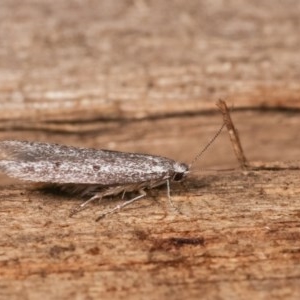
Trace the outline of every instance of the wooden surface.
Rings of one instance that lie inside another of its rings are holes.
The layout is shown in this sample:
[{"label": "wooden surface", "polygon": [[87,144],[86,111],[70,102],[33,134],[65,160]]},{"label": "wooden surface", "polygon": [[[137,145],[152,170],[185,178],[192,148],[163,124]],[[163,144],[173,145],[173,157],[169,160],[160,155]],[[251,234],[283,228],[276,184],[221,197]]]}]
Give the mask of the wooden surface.
[{"label": "wooden surface", "polygon": [[[221,96],[234,108],[232,115],[248,160],[270,165],[287,166],[268,170],[240,171],[226,132],[222,134],[196,165],[185,183],[172,186],[173,201],[183,214],[179,215],[169,207],[164,187],[151,191],[147,198],[97,223],[93,220],[102,211],[115,205],[119,199],[108,199],[105,203],[92,205],[72,218],[68,218],[69,211],[82,199],[34,190],[23,182],[15,182],[1,175],[0,196],[0,299],[200,299],[300,299],[300,203],[299,160],[300,139],[299,124],[300,91],[299,76],[299,1],[186,1],[63,1],[3,0],[0,6],[0,139],[23,139],[62,143],[70,145],[157,154],[188,163],[211,139],[222,123],[222,118],[214,103]],[[213,171],[227,168],[235,168],[227,171]]]}]

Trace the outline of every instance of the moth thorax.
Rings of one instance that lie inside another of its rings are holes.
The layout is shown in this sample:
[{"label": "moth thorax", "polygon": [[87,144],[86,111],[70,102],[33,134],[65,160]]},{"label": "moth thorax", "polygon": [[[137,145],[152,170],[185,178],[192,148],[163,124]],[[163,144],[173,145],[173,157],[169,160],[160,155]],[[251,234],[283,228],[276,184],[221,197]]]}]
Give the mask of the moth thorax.
[{"label": "moth thorax", "polygon": [[188,173],[189,169],[188,165],[181,163],[175,162],[174,167],[174,172],[172,176],[172,180],[175,181],[179,181],[183,180],[187,173]]}]

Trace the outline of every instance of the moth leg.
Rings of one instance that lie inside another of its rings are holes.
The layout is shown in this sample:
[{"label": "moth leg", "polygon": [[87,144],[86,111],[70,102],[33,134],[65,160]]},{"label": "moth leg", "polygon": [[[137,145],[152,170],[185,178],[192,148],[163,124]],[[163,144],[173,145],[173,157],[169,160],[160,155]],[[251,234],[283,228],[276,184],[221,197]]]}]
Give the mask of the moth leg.
[{"label": "moth leg", "polygon": [[170,181],[168,180],[166,181],[167,187],[167,193],[169,205],[178,213],[181,214],[183,213],[179,210],[179,208],[175,206],[172,200],[170,190]]},{"label": "moth leg", "polygon": [[146,192],[142,189],[140,190],[139,191],[140,195],[130,200],[126,201],[123,203],[118,205],[97,217],[95,221],[97,222],[101,219],[105,217],[107,215],[112,214],[119,210],[120,210],[125,207],[142,198],[146,196]]},{"label": "moth leg", "polygon": [[91,202],[92,202],[98,199],[101,200],[102,198],[102,193],[97,193],[99,194],[96,194],[92,197],[86,201],[77,206],[72,209],[69,215],[69,217],[71,217],[75,214],[84,209],[85,206]]}]

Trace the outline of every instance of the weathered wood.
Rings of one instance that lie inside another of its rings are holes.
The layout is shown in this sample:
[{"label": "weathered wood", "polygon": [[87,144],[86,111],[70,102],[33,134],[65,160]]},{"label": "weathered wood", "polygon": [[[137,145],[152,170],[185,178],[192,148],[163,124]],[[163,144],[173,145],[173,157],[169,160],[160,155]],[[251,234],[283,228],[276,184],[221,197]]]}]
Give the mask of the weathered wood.
[{"label": "weathered wood", "polygon": [[[222,98],[234,106],[233,120],[238,130],[247,159],[256,170],[240,171],[225,132],[194,167],[185,185],[172,185],[173,201],[184,214],[179,215],[168,206],[165,189],[153,190],[146,199],[98,223],[93,222],[98,213],[116,204],[117,199],[109,199],[101,204],[94,204],[72,218],[68,218],[69,211],[82,199],[31,190],[27,184],[14,182],[5,177],[0,177],[0,299],[200,299],[300,299],[300,256],[299,111],[299,83],[299,1],[173,1],[93,1],[1,0],[0,11],[0,139],[23,139],[63,143],[69,145],[158,154],[188,163],[211,138],[223,121],[215,106],[216,99]],[[202,168],[231,169],[231,171],[203,172]],[[275,108],[269,111],[259,111],[260,107]],[[275,110],[281,107],[291,109],[286,111]]]},{"label": "weathered wood", "polygon": [[[72,295],[81,298],[121,298],[125,297],[155,299],[176,293],[178,299],[184,297],[197,298],[199,294],[207,298],[241,296],[245,298],[268,298],[271,291],[275,299],[296,298],[299,293],[299,281],[300,267],[299,262],[299,193],[299,171],[291,169],[297,164],[289,163],[283,171],[258,171],[199,172],[199,166],[232,165],[235,160],[225,131],[200,161],[185,184],[172,187],[173,201],[184,214],[180,216],[168,206],[165,189],[153,190],[146,199],[98,223],[94,222],[95,217],[102,211],[116,205],[117,199],[109,199],[101,205],[95,204],[72,218],[68,218],[69,211],[82,200],[66,196],[49,194],[29,189],[27,184],[2,185],[0,192],[1,201],[0,236],[1,248],[0,273],[3,298],[18,299],[25,293],[31,299],[39,298],[46,294],[48,299],[60,298],[65,300]],[[82,136],[53,134],[42,135],[38,132],[25,133],[33,139],[57,141],[78,145],[82,143],[99,147],[115,140],[113,146],[128,151],[139,150],[164,155],[188,162],[201,145],[205,144],[219,126],[220,115],[178,118],[129,123],[109,132],[109,136],[86,133]],[[246,149],[251,149],[250,156],[268,160],[264,153],[269,153],[269,159],[280,158],[282,146],[292,144],[299,127],[291,118],[284,118],[282,113],[269,113],[269,121],[259,113],[233,113]],[[270,132],[276,132],[279,119],[283,128],[288,128],[290,135],[278,135],[276,140]],[[267,143],[263,151],[246,132],[259,132],[258,141],[263,140]],[[295,159],[294,152],[300,146],[295,143],[294,147],[286,148],[285,159]],[[23,133],[14,132],[19,139]],[[267,126],[260,126],[263,118]],[[273,151],[277,146],[281,148]]]},{"label": "weathered wood", "polygon": [[276,299],[296,298],[300,291],[299,279],[300,269],[299,261],[300,249],[299,228],[300,196],[299,171],[265,172],[243,172],[237,171],[190,180],[186,185],[186,189],[173,188],[174,201],[185,215],[178,215],[168,208],[164,189],[134,206],[94,224],[95,212],[115,203],[107,203],[99,207],[95,205],[72,218],[67,217],[70,207],[76,204],[75,200],[33,192],[24,192],[24,186],[1,188],[1,228],[5,229],[1,234],[1,266],[0,271],[2,291],[7,298],[16,299],[24,293],[32,300],[46,294],[48,299],[67,299],[71,295],[83,298],[104,297],[121,298],[125,297],[155,299],[176,293],[175,299],[182,297],[196,298],[200,293],[204,298],[215,297],[228,298],[232,296],[267,298],[272,293]]},{"label": "weathered wood", "polygon": [[0,75],[1,129],[8,126],[27,127],[27,122],[51,120],[86,120],[95,118],[116,119],[126,119],[212,110],[218,98],[227,98],[237,107],[300,107],[299,68],[298,64],[300,43],[298,31],[299,1],[289,0],[289,4],[272,1],[232,1],[226,4],[221,1],[212,5],[209,1],[176,2],[170,5],[168,1],[143,1],[123,2],[89,1],[88,5],[84,2],[65,1],[54,4],[46,0],[40,1],[38,5],[32,0],[2,0],[1,5],[1,40],[3,49],[0,53]]}]

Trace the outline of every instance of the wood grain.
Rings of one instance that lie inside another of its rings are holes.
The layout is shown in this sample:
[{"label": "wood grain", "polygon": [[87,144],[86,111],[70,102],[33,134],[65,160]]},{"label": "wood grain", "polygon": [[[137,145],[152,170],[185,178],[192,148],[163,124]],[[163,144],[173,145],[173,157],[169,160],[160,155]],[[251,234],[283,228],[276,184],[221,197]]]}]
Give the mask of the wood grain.
[{"label": "wood grain", "polygon": [[200,299],[300,299],[300,210],[299,155],[300,143],[299,120],[300,70],[299,61],[299,1],[187,1],[99,1],[2,0],[0,12],[0,138],[54,142],[77,146],[156,154],[189,163],[209,141],[221,125],[222,117],[214,104],[220,97],[227,101],[246,156],[254,170],[239,170],[227,134],[223,133],[197,163],[184,185],[172,185],[173,202],[184,214],[175,213],[168,205],[165,188],[152,190],[144,200],[95,224],[94,219],[102,211],[116,204],[118,197],[100,204],[96,203],[72,218],[67,217],[71,209],[83,199],[38,191],[25,183],[12,181],[4,176],[0,177],[0,299]]},{"label": "wood grain", "polygon": [[298,29],[298,12],[300,8],[298,0],[289,0],[287,4],[271,1],[234,1],[224,4],[220,2],[212,4],[208,1],[189,1],[189,4],[178,2],[169,5],[167,1],[115,1],[111,2],[91,0],[87,6],[84,2],[67,1],[53,4],[46,0],[40,1],[38,6],[34,0],[3,0],[1,7],[1,29],[0,74],[1,128],[34,126],[35,121],[53,121],[101,119],[126,119],[212,110],[218,97],[228,99],[237,107],[270,107],[299,108],[299,78],[298,51],[300,44]]},{"label": "wood grain", "polygon": [[[24,289],[31,300],[40,297],[47,291],[47,299],[53,299],[58,296],[64,300],[72,295],[78,297],[124,297],[157,299],[157,297],[167,297],[174,293],[181,297],[196,298],[200,293],[208,298],[221,296],[225,298],[240,294],[253,297],[267,298],[271,291],[277,298],[296,297],[299,293],[299,228],[300,208],[299,201],[300,189],[298,171],[266,172],[254,172],[244,173],[237,171],[191,179],[186,185],[186,190],[175,186],[172,190],[174,201],[185,215],[178,215],[167,206],[165,191],[155,192],[147,199],[98,223],[93,221],[98,212],[116,203],[108,202],[101,206],[93,205],[87,210],[71,218],[67,217],[70,207],[76,204],[76,200],[34,192],[24,192],[24,186],[9,186],[1,189],[1,227],[6,229],[1,238],[1,272],[2,291],[19,298]],[[14,293],[10,288],[13,281]]]}]

